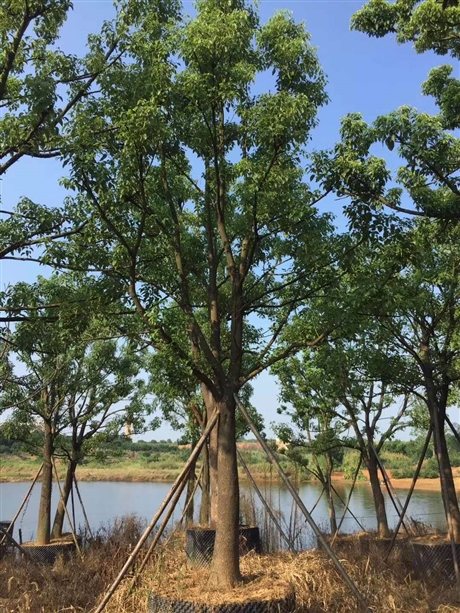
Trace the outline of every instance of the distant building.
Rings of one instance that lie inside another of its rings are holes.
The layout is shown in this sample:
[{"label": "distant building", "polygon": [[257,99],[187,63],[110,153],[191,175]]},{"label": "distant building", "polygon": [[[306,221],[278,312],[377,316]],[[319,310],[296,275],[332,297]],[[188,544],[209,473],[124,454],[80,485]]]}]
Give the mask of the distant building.
[{"label": "distant building", "polygon": [[133,424],[125,424],[124,431],[124,436],[130,440],[132,440],[134,433],[134,428]]},{"label": "distant building", "polygon": [[277,438],[275,442],[277,451],[280,451],[288,449],[288,445],[279,439]]}]

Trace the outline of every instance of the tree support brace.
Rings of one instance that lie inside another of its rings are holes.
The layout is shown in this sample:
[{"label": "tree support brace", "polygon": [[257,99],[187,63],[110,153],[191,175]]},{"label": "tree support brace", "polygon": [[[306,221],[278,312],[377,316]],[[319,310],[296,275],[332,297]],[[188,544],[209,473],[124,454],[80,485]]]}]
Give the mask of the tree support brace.
[{"label": "tree support brace", "polygon": [[410,489],[407,496],[402,512],[395,530],[391,541],[389,550],[385,557],[385,561],[387,560],[394,546],[398,533],[403,522],[404,517],[406,513],[413,493],[425,458],[426,454],[432,435],[433,429],[431,424],[424,444],[424,445],[414,474]]},{"label": "tree support brace", "polygon": [[353,594],[362,610],[368,613],[374,613],[369,607],[355,584],[344,568],[319,529],[317,525],[308,511],[293,485],[281,466],[274,452],[270,448],[261,436],[257,428],[236,394],[234,394],[235,400],[251,430],[267,455],[270,463],[274,464],[280,476],[296,502],[322,546],[327,553],[334,564],[337,570]]},{"label": "tree support brace", "polygon": [[[43,463],[42,463],[24,498],[19,507],[14,517],[11,521],[7,531],[8,535],[11,529],[18,518],[21,512],[30,496],[34,486],[40,475],[43,468]],[[6,535],[4,535],[0,541],[0,547],[6,539]]]},{"label": "tree support brace", "polygon": [[241,464],[243,467],[249,479],[251,484],[268,514],[272,520],[279,532],[281,536],[286,543],[289,551],[295,551],[294,543],[290,540],[283,530],[281,525],[276,517],[273,512],[270,506],[266,500],[263,495],[252,476],[248,467],[239,450],[237,448],[237,454]]},{"label": "tree support brace", "polygon": [[135,560],[141,549],[156,525],[159,519],[179,488],[186,479],[191,466],[198,456],[209,434],[217,422],[219,414],[216,410],[209,421],[201,437],[196,446],[193,450],[183,469],[179,475],[156,513],[147,527],[116,578],[104,596],[94,613],[102,613],[118,587]]}]

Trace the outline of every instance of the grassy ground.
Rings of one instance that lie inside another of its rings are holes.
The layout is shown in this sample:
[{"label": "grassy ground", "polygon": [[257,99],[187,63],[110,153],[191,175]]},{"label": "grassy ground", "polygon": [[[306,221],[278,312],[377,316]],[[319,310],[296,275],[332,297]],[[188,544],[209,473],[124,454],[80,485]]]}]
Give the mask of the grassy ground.
[{"label": "grassy ground", "polygon": [[[355,613],[357,609],[355,600],[324,552],[312,550],[294,554],[274,553],[261,556],[250,554],[241,560],[243,584],[225,592],[213,589],[208,582],[209,571],[205,569],[193,570],[186,563],[182,538],[180,534],[174,544],[156,551],[149,562],[135,590],[130,591],[132,576],[128,576],[118,589],[108,606],[107,613],[136,613],[147,610],[147,598],[152,591],[173,597],[204,602],[237,602],[244,598],[270,599],[287,588],[295,589],[297,604],[296,613]],[[18,565],[8,558],[0,559],[0,613],[60,613],[64,611],[86,613],[93,610],[120,569],[138,538],[143,527],[133,518],[127,518],[110,529],[101,532],[87,551],[84,562],[77,557],[66,563],[57,560],[50,573],[48,568],[25,563]],[[433,579],[415,577],[409,563],[404,561],[404,557],[395,557],[387,565],[380,555],[365,556],[350,548],[347,554],[340,555],[342,563],[374,613],[460,613],[458,592],[452,584],[442,582],[438,576]]]}]

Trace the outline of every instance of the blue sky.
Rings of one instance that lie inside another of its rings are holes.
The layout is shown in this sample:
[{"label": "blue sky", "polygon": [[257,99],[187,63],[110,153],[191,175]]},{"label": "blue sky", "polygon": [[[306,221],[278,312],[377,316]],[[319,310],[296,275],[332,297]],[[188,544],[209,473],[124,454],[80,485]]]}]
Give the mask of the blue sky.
[{"label": "blue sky", "polygon": [[[312,44],[317,47],[320,61],[328,78],[328,91],[331,101],[320,113],[320,123],[314,132],[313,149],[331,148],[337,140],[341,117],[350,112],[360,112],[368,122],[407,103],[427,112],[434,111],[433,101],[421,95],[421,85],[432,67],[449,62],[444,58],[428,53],[418,56],[410,45],[399,46],[391,37],[372,39],[363,34],[349,30],[350,17],[364,4],[359,0],[262,0],[259,4],[259,12],[263,22],[279,9],[289,9],[297,21],[304,21],[307,29],[311,34]],[[12,208],[22,196],[50,206],[60,206],[66,192],[57,183],[64,172],[56,160],[23,160],[11,168],[0,185],[3,208]],[[59,46],[67,52],[80,53],[84,51],[86,38],[89,33],[98,31],[103,21],[112,17],[114,12],[111,0],[74,0],[74,7],[64,28]],[[254,404],[264,414],[267,425],[276,419],[277,389],[275,380],[267,373],[260,376],[254,383]],[[46,274],[46,270],[32,264],[5,261],[1,266],[0,279],[1,286],[21,280],[33,281],[37,273]],[[341,204],[330,198],[324,206],[338,215],[339,227]],[[168,438],[174,435],[166,424],[152,435],[156,438]],[[184,2],[184,12],[193,13],[193,2]],[[262,80],[259,85],[262,89],[264,85]]]}]

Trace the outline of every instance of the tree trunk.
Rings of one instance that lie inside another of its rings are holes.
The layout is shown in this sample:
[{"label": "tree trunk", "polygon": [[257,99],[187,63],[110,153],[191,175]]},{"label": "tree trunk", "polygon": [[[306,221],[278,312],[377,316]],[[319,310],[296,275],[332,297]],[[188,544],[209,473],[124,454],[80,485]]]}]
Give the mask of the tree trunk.
[{"label": "tree trunk", "polygon": [[[218,472],[218,432],[219,422],[209,435],[209,443],[208,447],[209,461],[210,501],[211,499],[210,510],[210,523],[211,527],[216,528],[218,517],[218,485],[219,481]],[[207,416],[207,420],[209,420],[215,411],[216,403],[211,393],[206,386],[202,385],[202,393],[206,408]]]},{"label": "tree trunk", "polygon": [[52,458],[54,450],[53,445],[53,438],[51,426],[48,422],[45,422],[44,427],[45,440],[43,450],[43,466],[41,480],[41,493],[39,509],[38,523],[36,540],[37,544],[45,545],[50,543],[51,506],[52,485],[53,475]]},{"label": "tree trunk", "polygon": [[444,420],[438,420],[437,427],[434,425],[434,447],[439,469],[442,495],[446,518],[450,533],[453,535],[455,542],[460,543],[460,512],[452,471],[445,435],[444,424]]},{"label": "tree trunk", "polygon": [[369,477],[372,489],[378,529],[378,533],[381,538],[389,538],[391,535],[389,530],[384,498],[380,484],[377,461],[373,452],[372,449],[368,452],[366,459],[366,463],[369,473]]},{"label": "tree trunk", "polygon": [[200,517],[199,522],[201,526],[208,526],[210,519],[210,507],[211,503],[210,498],[210,483],[209,460],[209,452],[207,443],[203,446],[202,457],[203,467],[201,485],[201,494]]},{"label": "tree trunk", "polygon": [[52,530],[52,538],[56,539],[61,537],[63,532],[63,527],[65,515],[65,506],[67,506],[68,501],[71,491],[78,462],[74,459],[72,459],[68,466],[63,489],[63,497],[64,501],[60,498],[55,515]]},{"label": "tree trunk", "polygon": [[327,477],[326,486],[328,502],[328,511],[330,524],[331,534],[334,535],[337,531],[337,524],[335,506],[333,496],[332,479],[333,463],[329,453],[326,459],[326,463]]},{"label": "tree trunk", "polygon": [[219,404],[220,413],[218,435],[218,464],[219,468],[218,475],[218,517],[211,578],[212,583],[221,588],[231,587],[241,580],[239,565],[239,494],[236,445],[235,402],[229,393],[223,402]]}]

